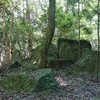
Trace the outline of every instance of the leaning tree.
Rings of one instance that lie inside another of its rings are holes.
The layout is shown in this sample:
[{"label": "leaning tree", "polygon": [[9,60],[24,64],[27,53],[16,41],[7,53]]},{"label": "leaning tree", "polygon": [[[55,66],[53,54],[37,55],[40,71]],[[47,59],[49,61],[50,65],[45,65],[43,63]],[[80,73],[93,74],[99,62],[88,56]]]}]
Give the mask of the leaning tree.
[{"label": "leaning tree", "polygon": [[47,65],[47,58],[48,52],[52,39],[54,35],[55,29],[55,10],[56,6],[55,8],[56,0],[49,0],[49,4],[48,13],[48,24],[46,32],[44,41],[42,45],[43,45],[41,51],[41,55],[40,66],[42,67],[46,67]]}]

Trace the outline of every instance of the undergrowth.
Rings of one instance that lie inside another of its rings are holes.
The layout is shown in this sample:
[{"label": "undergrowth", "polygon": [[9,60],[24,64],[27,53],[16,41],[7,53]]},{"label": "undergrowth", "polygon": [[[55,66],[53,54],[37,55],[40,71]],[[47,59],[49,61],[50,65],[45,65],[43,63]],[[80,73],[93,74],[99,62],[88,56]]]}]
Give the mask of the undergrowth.
[{"label": "undergrowth", "polygon": [[67,75],[72,74],[79,75],[81,73],[86,73],[90,75],[95,76],[97,73],[97,69],[100,75],[100,67],[98,70],[97,67],[98,66],[100,65],[100,61],[99,60],[99,65],[97,65],[97,52],[91,52],[93,51],[89,52],[84,52],[83,54],[75,64],[71,65],[69,69],[66,74]]},{"label": "undergrowth", "polygon": [[9,90],[13,90],[19,92],[23,91],[24,92],[30,92],[34,91],[35,88],[37,84],[37,81],[35,80],[30,80],[26,74],[24,73],[20,73],[22,74],[17,75],[19,74],[15,75],[10,75],[6,77],[3,78],[0,83],[0,86],[4,88],[5,89]]}]

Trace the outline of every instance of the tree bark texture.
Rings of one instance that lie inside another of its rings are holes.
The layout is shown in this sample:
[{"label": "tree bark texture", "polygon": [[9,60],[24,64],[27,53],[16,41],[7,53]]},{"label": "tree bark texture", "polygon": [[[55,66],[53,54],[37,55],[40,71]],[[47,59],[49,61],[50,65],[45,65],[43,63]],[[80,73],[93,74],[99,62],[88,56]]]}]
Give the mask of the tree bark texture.
[{"label": "tree bark texture", "polygon": [[45,40],[43,46],[43,48],[41,52],[41,57],[40,66],[43,67],[47,67],[47,60],[48,50],[50,46],[52,39],[54,35],[55,27],[55,8],[56,10],[55,5],[56,1],[54,0],[49,0],[49,4],[48,13],[48,24],[47,31],[45,36]]}]

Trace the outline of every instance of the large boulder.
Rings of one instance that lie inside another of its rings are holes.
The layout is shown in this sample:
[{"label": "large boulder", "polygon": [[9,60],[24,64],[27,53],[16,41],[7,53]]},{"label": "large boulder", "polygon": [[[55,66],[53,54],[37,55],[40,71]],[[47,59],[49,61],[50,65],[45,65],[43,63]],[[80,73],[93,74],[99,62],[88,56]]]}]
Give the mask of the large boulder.
[{"label": "large boulder", "polygon": [[20,62],[19,61],[15,61],[11,63],[9,65],[5,65],[5,66],[1,68],[3,69],[0,69],[0,73],[3,73],[15,71],[21,67],[22,66]]},{"label": "large boulder", "polygon": [[48,66],[52,68],[65,68],[71,65],[72,64],[76,63],[75,62],[74,60],[64,59],[52,59],[50,60],[49,61]]},{"label": "large boulder", "polygon": [[47,68],[48,69],[40,69],[38,70],[36,75],[35,78],[37,81],[38,79],[38,84],[37,84],[35,92],[36,91],[43,91],[53,88],[59,88],[60,87],[56,81],[52,73],[51,74],[51,69]]},{"label": "large boulder", "polygon": [[[77,40],[73,40],[69,39],[59,38],[57,43],[58,51],[58,57],[61,59],[65,59],[76,60],[77,62],[78,58],[78,41]],[[86,50],[92,51],[91,50],[91,45],[89,41],[84,40],[80,40],[80,54],[81,54]]]},{"label": "large boulder", "polygon": [[36,72],[35,79],[38,80],[42,77],[48,74],[51,74],[51,68],[44,68],[40,69],[36,70],[35,74]]},{"label": "large boulder", "polygon": [[10,69],[8,70],[10,70],[18,68],[22,66],[20,62],[16,61],[15,61],[11,63],[8,68]]},{"label": "large boulder", "polygon": [[[82,73],[82,72],[88,72],[89,74],[96,74],[97,73],[97,66],[99,66],[100,65],[100,59],[99,59],[99,64],[98,64],[97,55],[98,55],[98,52],[97,51],[87,51],[83,53],[82,56],[78,59],[78,61],[71,66],[71,71],[72,71],[76,73],[78,72],[78,73]],[[98,71],[100,71],[100,69],[98,69]],[[100,55],[99,55],[99,58],[100,58]],[[99,54],[100,54],[100,51]],[[98,65],[97,64],[98,64]]]}]

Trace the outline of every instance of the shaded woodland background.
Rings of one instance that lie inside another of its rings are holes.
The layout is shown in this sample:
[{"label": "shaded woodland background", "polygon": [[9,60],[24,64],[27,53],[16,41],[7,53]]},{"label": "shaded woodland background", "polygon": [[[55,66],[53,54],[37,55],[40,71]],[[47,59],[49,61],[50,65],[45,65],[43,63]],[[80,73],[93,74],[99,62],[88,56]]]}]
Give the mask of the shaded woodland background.
[{"label": "shaded woodland background", "polygon": [[[99,62],[100,62],[99,53],[100,45],[99,47],[100,19],[100,0],[19,0],[21,1],[15,0],[0,0],[0,73],[3,75],[10,75],[10,73],[14,71],[19,75],[15,78],[17,80],[19,76],[19,81],[24,84],[26,82],[28,87],[29,85],[25,75],[29,72],[39,70],[39,72],[43,71],[43,73],[38,75],[38,79],[36,75],[36,79],[40,82],[37,86],[40,90],[40,84],[44,81],[41,81],[45,79],[38,80],[42,77],[52,70],[47,68],[63,68],[68,69],[68,73],[66,72],[67,74],[74,73],[75,71],[79,73],[83,72],[87,72],[92,75],[96,76],[97,82],[98,82],[100,74],[99,69],[100,71],[100,67]],[[13,76],[11,76],[5,81],[0,84],[6,83],[13,80]],[[36,87],[33,85],[38,83],[37,82],[34,81],[30,87],[28,89],[29,91],[32,87]],[[39,69],[43,69],[46,68],[46,70],[41,70]],[[49,75],[50,78],[53,75]],[[24,83],[22,79],[26,79],[24,81]],[[11,88],[9,85],[7,88]]]}]

